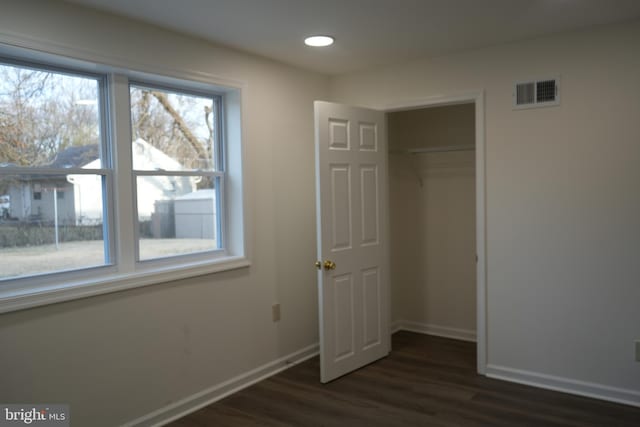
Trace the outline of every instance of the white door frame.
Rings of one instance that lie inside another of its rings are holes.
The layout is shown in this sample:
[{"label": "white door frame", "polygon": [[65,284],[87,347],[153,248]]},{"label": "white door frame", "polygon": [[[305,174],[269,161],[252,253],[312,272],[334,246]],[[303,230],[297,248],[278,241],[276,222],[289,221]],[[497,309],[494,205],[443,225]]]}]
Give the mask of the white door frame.
[{"label": "white door frame", "polygon": [[445,95],[440,95],[380,106],[376,108],[386,112],[393,112],[466,103],[475,103],[475,167],[476,201],[476,245],[477,261],[476,266],[477,294],[476,298],[477,310],[477,372],[483,376],[486,372],[488,347],[487,342],[487,301],[486,278],[487,271],[486,256],[486,205],[485,186],[486,182],[485,149],[485,123],[484,100],[484,90],[461,92]]}]

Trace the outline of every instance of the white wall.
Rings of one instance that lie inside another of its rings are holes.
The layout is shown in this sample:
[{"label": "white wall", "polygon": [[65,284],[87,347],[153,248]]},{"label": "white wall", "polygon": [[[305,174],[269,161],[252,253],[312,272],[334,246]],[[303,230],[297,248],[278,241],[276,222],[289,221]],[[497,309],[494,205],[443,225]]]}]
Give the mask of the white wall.
[{"label": "white wall", "polygon": [[[3,1],[0,17],[0,38],[18,35],[66,50],[73,49],[81,56],[111,58],[159,70],[170,68],[196,73],[207,73],[244,82],[246,165],[249,193],[252,251],[250,268],[0,315],[0,402],[55,402],[71,404],[73,425],[110,426],[121,424],[312,344],[318,340],[315,256],[315,223],[313,157],[313,100],[328,97],[328,78],[131,21],[57,2],[23,1]],[[271,323],[271,305],[276,301],[282,304],[282,321]]]},{"label": "white wall", "polygon": [[[376,108],[438,95],[484,89],[486,118],[486,201],[488,320],[488,362],[494,375],[640,403],[640,363],[634,361],[633,341],[640,338],[640,190],[640,166],[640,23],[627,24],[482,49],[337,77],[332,82],[333,100]],[[514,80],[561,74],[561,103],[559,107],[513,111],[511,97]]]},{"label": "white wall", "polygon": [[475,192],[475,156],[473,151],[440,152],[415,155],[403,154],[402,150],[420,148],[451,146],[473,146],[475,142],[475,109],[473,104],[467,104],[388,113],[388,142],[391,153],[389,160],[391,268],[392,322],[403,327],[472,340],[476,333]]}]

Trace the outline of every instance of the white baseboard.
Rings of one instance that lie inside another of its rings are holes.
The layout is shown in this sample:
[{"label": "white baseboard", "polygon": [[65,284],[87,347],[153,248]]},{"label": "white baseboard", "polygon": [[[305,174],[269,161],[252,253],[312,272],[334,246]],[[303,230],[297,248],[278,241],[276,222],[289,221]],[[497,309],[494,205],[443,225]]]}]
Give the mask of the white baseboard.
[{"label": "white baseboard", "polygon": [[[640,407],[640,391],[618,388],[595,383],[580,381],[567,378],[532,372],[493,365],[488,365],[484,374],[488,377],[556,391],[634,406]],[[403,320],[392,322],[391,329],[392,333],[402,330],[468,341],[476,341],[476,335],[474,331],[439,326]]]},{"label": "white baseboard", "polygon": [[123,425],[122,427],[162,426],[178,419],[232,394],[311,358],[319,354],[319,344],[314,344],[275,360],[216,385],[175,402]]},{"label": "white baseboard", "polygon": [[393,321],[390,326],[391,335],[392,334],[393,334],[403,329],[400,327],[402,326],[402,322],[400,321]]},{"label": "white baseboard", "polygon": [[593,398],[639,407],[640,407],[640,392],[633,390],[618,388],[589,382],[585,382],[557,376],[543,374],[527,371],[492,365],[488,365],[486,369],[486,376],[492,378],[513,382],[536,387],[578,395]]},{"label": "white baseboard", "polygon": [[[123,427],[163,426],[184,416],[289,368],[319,354],[319,344],[314,344],[206,389],[124,424]],[[493,365],[488,365],[486,369],[487,377],[588,397],[634,406],[640,407],[640,391],[618,388],[560,377]],[[474,331],[400,320],[393,322],[391,326],[392,333],[402,330],[468,341],[475,341],[476,336]]]},{"label": "white baseboard", "polygon": [[392,333],[402,330],[430,335],[438,336],[460,340],[474,342],[476,342],[476,331],[472,330],[447,327],[443,326],[403,320],[399,320],[392,323],[391,329]]}]

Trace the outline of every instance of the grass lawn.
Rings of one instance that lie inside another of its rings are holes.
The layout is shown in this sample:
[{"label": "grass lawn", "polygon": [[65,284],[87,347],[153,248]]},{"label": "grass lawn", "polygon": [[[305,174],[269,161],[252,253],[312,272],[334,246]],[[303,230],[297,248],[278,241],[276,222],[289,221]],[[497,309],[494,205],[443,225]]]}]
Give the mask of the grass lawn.
[{"label": "grass lawn", "polygon": [[[6,278],[74,269],[94,267],[104,265],[104,243],[100,241],[79,241],[74,242],[61,243],[58,250],[54,245],[46,245],[30,247],[10,248],[0,248],[0,278]],[[140,239],[140,251],[144,259],[204,251],[213,249],[215,243],[211,240],[199,239]]]}]

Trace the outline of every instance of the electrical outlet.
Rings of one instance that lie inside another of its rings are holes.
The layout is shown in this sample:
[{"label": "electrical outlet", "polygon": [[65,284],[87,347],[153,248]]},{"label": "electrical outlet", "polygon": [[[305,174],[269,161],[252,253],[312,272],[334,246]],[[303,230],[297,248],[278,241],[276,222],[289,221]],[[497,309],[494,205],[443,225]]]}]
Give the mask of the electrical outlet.
[{"label": "electrical outlet", "polygon": [[272,320],[273,322],[277,322],[280,321],[281,317],[280,309],[280,305],[279,303],[272,305]]},{"label": "electrical outlet", "polygon": [[636,362],[640,362],[640,340],[636,340],[638,341],[635,341],[635,358]]}]

